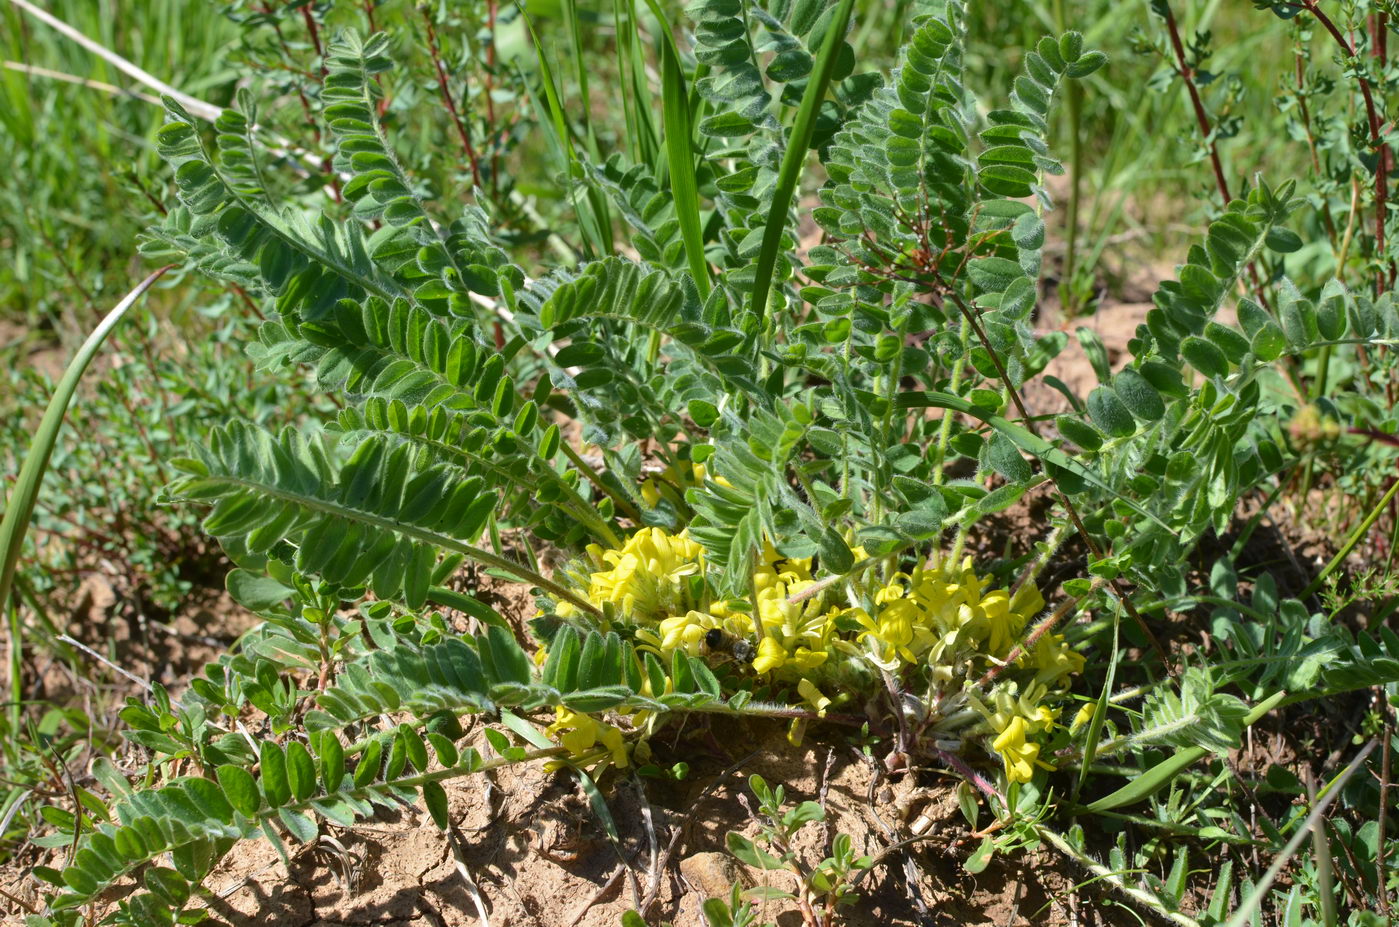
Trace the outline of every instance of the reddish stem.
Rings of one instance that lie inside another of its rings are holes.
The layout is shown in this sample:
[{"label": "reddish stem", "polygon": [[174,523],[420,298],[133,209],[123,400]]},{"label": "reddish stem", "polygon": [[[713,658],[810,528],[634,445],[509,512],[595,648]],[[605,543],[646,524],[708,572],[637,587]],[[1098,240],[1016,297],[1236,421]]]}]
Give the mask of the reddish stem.
[{"label": "reddish stem", "polygon": [[430,12],[424,9],[423,14],[426,27],[429,51],[437,74],[440,93],[461,139],[469,161],[474,187],[479,189],[481,185],[479,158],[472,141],[469,130],[460,116],[456,103],[450,91],[446,70],[441,58],[435,29]]},{"label": "reddish stem", "polygon": [[[1387,66],[1388,13],[1381,9],[1373,16],[1374,36],[1372,44],[1372,52],[1379,65],[1379,73],[1383,75]],[[1385,145],[1379,155],[1386,177],[1394,171],[1395,159],[1393,148]],[[1392,289],[1396,283],[1396,265],[1391,259],[1389,284]]]},{"label": "reddish stem", "polygon": [[324,53],[320,38],[317,24],[311,10],[311,3],[309,2],[300,7],[305,22],[312,42],[318,57],[320,57],[322,62],[321,67],[323,75],[325,72]]},{"label": "reddish stem", "polygon": [[[275,18],[270,4],[264,2],[262,9],[271,21],[280,46],[288,64],[287,70],[291,73],[309,80],[315,79],[312,73],[291,66],[293,55],[279,24]],[[313,113],[310,101],[301,85],[297,83],[296,90],[308,127],[311,131],[315,147],[320,148],[322,136],[319,123]],[[341,202],[340,187],[329,156],[323,156],[321,164],[322,171],[329,177],[329,183],[335,202]],[[318,56],[322,54],[315,21],[310,12],[309,5],[301,7]],[[322,55],[322,77],[325,73],[324,61]]]},{"label": "reddish stem", "polygon": [[229,284],[232,289],[242,300],[245,304],[256,316],[261,321],[266,321],[266,317],[252,298],[243,288],[236,284]]},{"label": "reddish stem", "polygon": [[1106,582],[1100,577],[1095,577],[1088,592],[1081,596],[1072,597],[1065,601],[1052,613],[1035,626],[1023,641],[1019,642],[1002,661],[993,665],[976,683],[977,688],[984,689],[1004,670],[1012,665],[1025,653],[1032,649],[1041,637],[1052,630],[1069,614],[1090,595],[1098,590]]},{"label": "reddish stem", "polygon": [[1212,128],[1195,80],[1195,72],[1188,63],[1176,20],[1168,3],[1162,3],[1161,7],[1176,61],[1176,70],[1187,88],[1201,135],[1208,147],[1218,189],[1227,207],[1232,198],[1216,142],[1211,136]]},{"label": "reddish stem", "polygon": [[[1039,432],[1034,419],[1030,414],[984,330],[975,312],[943,281],[939,280],[946,294],[953,302],[967,321],[997,370],[998,377],[1005,386],[1027,429],[1038,438]],[[1131,600],[1129,593],[1115,578],[1107,581],[1158,656],[1167,674],[1174,677],[1175,669],[1169,656]],[[1083,522],[1075,506],[1051,474],[1050,482],[1073,526],[1088,548],[1094,561],[1104,560],[1104,553]]]},{"label": "reddish stem", "polygon": [[[1369,81],[1360,70],[1356,62],[1356,79],[1363,97],[1371,145],[1375,152],[1377,160],[1375,176],[1376,204],[1375,222],[1376,258],[1382,262],[1385,258],[1385,225],[1388,197],[1388,151],[1383,142],[1381,124]],[[1340,47],[1345,57],[1354,60],[1357,56],[1355,48],[1314,0],[1301,0],[1302,5],[1331,36]],[[1375,289],[1377,298],[1385,289],[1385,275],[1382,271],[1375,280]],[[1389,263],[1389,283],[1392,287],[1395,280],[1395,262],[1391,259]],[[1378,58],[1388,46],[1381,41],[1374,50]]]},{"label": "reddish stem", "polygon": [[[1217,186],[1226,209],[1233,199],[1223,167],[1216,140],[1212,135],[1212,127],[1195,80],[1196,72],[1188,63],[1176,20],[1169,3],[1164,0],[1160,5],[1176,61],[1176,70],[1187,88],[1202,139],[1207,146]],[[1247,269],[1253,289],[1259,295],[1259,301],[1267,308],[1269,304],[1254,263],[1250,263]]]}]

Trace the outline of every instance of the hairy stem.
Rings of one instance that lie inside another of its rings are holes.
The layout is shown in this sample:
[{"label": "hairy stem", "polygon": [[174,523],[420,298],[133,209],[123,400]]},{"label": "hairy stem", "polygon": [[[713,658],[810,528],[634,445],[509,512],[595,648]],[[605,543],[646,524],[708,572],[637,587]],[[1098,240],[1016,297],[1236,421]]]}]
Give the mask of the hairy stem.
[{"label": "hairy stem", "polygon": [[342,506],[310,496],[284,491],[274,486],[232,476],[219,476],[220,481],[326,515],[354,520],[384,530],[400,534],[431,545],[459,553],[485,566],[496,568],[568,602],[597,619],[603,618],[602,611],[586,599],[566,587],[518,562],[445,535],[359,510],[348,510]]},{"label": "hairy stem", "polygon": [[1034,829],[1039,836],[1093,875],[1110,885],[1125,897],[1140,905],[1154,915],[1181,927],[1200,927],[1199,922],[1180,912],[1167,910],[1154,895],[1130,885],[1119,873],[1095,860],[1076,848],[1056,832],[1048,827],[1034,823]]},{"label": "hairy stem", "polygon": [[573,465],[601,492],[612,499],[618,510],[625,516],[634,520],[639,520],[640,514],[633,504],[605,483],[598,471],[594,468],[575,450],[571,446],[567,440],[560,440],[560,449]]}]

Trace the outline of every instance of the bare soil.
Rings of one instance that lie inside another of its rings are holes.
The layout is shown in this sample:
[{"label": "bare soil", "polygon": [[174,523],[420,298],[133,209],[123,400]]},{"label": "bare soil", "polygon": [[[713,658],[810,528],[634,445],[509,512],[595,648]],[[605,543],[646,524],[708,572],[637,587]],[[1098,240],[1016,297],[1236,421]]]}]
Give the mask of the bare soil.
[{"label": "bare soil", "polygon": [[[724,851],[724,837],[732,829],[753,837],[759,831],[749,810],[746,777],[755,773],[787,785],[790,801],[817,800],[828,810],[827,827],[810,826],[796,849],[812,864],[834,833],[850,834],[858,851],[880,857],[892,842],[913,837],[912,826],[925,827],[923,842],[886,856],[861,887],[864,896],[842,921],[853,927],[950,923],[1000,925],[1067,923],[1074,875],[1060,861],[1034,855],[970,876],[960,865],[976,843],[955,802],[955,780],[942,774],[911,775],[877,785],[874,767],[849,748],[812,742],[792,749],[778,729],[743,729],[683,732],[676,753],[694,757],[705,741],[753,745],[754,753],[726,764],[727,757],[701,758],[684,782],[612,775],[605,783],[621,841],[614,847],[569,772],[530,767],[503,769],[491,783],[461,781],[448,788],[456,831],[443,838],[417,807],[343,831],[284,865],[270,845],[249,842],[234,850],[208,884],[220,898],[211,908],[231,927],[276,923],[304,927],[343,925],[466,925],[478,922],[476,894],[492,925],[599,927],[618,924],[623,911],[645,909],[650,922],[668,921],[680,927],[705,924],[699,909],[705,898],[726,895],[733,884],[792,889],[790,877],[743,867]],[[801,923],[774,903],[759,917],[786,927]]]}]

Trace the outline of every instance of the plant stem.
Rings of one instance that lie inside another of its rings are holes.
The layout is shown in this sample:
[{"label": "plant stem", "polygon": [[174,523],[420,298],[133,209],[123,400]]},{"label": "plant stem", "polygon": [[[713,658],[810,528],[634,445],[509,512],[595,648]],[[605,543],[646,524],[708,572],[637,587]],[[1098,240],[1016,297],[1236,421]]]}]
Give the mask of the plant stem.
[{"label": "plant stem", "polygon": [[[939,428],[937,453],[932,481],[936,485],[941,485],[945,478],[945,464],[953,417],[949,414],[944,414]],[[966,361],[970,337],[969,324],[965,317],[961,321],[959,336],[961,349],[953,363],[949,391],[958,396]]]},{"label": "plant stem", "polygon": [[[912,313],[907,313],[894,330],[899,346],[895,357],[876,381],[875,388],[878,393],[881,380],[885,388],[886,409],[880,424],[881,438],[885,446],[896,446],[902,439],[903,427],[897,439],[890,435],[897,410],[897,397],[902,376],[904,349]],[[883,502],[888,484],[884,483],[887,473],[886,467],[880,467],[876,472],[881,484],[875,492],[871,510],[871,520],[877,525],[884,517]],[[906,426],[906,419],[899,417],[900,426]]]},{"label": "plant stem", "polygon": [[320,39],[318,26],[311,11],[312,1],[308,0],[300,6],[310,38],[317,55],[321,60],[322,75],[325,73],[326,67],[324,60],[324,50]]},{"label": "plant stem", "polygon": [[[1375,174],[1375,216],[1376,260],[1385,262],[1385,226],[1388,198],[1388,146],[1384,143],[1380,118],[1374,100],[1370,83],[1361,71],[1356,50],[1318,4],[1317,0],[1300,0],[1301,4],[1333,38],[1352,65],[1364,102],[1371,146],[1377,159]],[[1375,296],[1380,296],[1385,290],[1385,275],[1382,270],[1375,278]],[[1388,261],[1389,269],[1389,285],[1393,286],[1396,276],[1396,263],[1391,256]],[[1386,45],[1381,41],[1375,51],[1378,58],[1385,53]]]},{"label": "plant stem", "polygon": [[469,130],[462,118],[448,84],[448,79],[441,56],[431,12],[423,6],[422,13],[426,27],[426,34],[429,52],[437,75],[439,92],[462,142],[468,159],[473,181],[473,188],[479,190],[481,186],[481,179],[478,154],[475,149]]},{"label": "plant stem", "polygon": [[[1039,437],[1038,429],[1017,390],[1013,386],[998,353],[992,345],[972,310],[951,287],[945,287],[947,293],[969,324],[995,366],[999,377],[1009,390],[1012,399],[1026,427],[1035,437]],[[1168,655],[1131,601],[1127,592],[1115,580],[1109,580],[1114,591],[1160,658],[1168,674],[1174,675],[1173,667]],[[1050,477],[1056,495],[1095,560],[1104,560],[1104,553],[1083,523],[1076,508],[1057,482]]]},{"label": "plant stem", "polygon": [[219,481],[244,489],[253,490],[265,496],[325,515],[352,520],[458,553],[485,566],[498,569],[570,603],[597,619],[603,618],[602,611],[586,599],[559,583],[520,563],[452,537],[368,512],[354,509],[307,495],[284,491],[275,486],[234,476],[219,476]]},{"label": "plant stem", "polygon": [[[1066,318],[1076,317],[1079,307],[1074,279],[1076,272],[1079,216],[1082,190],[1081,184],[1083,163],[1081,130],[1082,88],[1078,81],[1069,81],[1065,99],[1069,130],[1070,193],[1065,222],[1066,247],[1063,271],[1059,287],[1059,298]],[[1054,0],[1055,27],[1061,34],[1069,30],[1063,0]]]},{"label": "plant stem", "polygon": [[1032,826],[1038,835],[1097,878],[1103,880],[1123,895],[1157,915],[1181,927],[1200,927],[1199,922],[1180,912],[1165,910],[1153,895],[1133,887],[1124,880],[1121,875],[1076,849],[1065,839],[1049,827],[1034,822]]},{"label": "plant stem", "polygon": [[766,220],[752,292],[751,310],[759,318],[764,319],[781,238],[786,226],[787,212],[797,187],[803,165],[806,160],[817,117],[833,75],[840,45],[843,41],[853,8],[853,0],[841,0],[831,16],[817,61],[815,72],[809,78],[780,166],[777,183]]},{"label": "plant stem", "polygon": [[486,67],[483,79],[483,95],[485,100],[487,123],[493,133],[499,133],[499,138],[495,137],[487,139],[491,157],[491,171],[490,175],[492,199],[498,195],[500,148],[500,142],[508,133],[508,129],[499,128],[496,118],[493,96],[494,91],[493,80],[496,67],[496,25],[498,0],[487,0],[487,30]]},{"label": "plant stem", "polygon": [[1372,740],[1335,780],[1331,782],[1317,801],[1301,826],[1276,857],[1261,879],[1255,883],[1227,922],[1225,927],[1242,927],[1250,922],[1250,917],[1258,911],[1264,899],[1286,864],[1296,852],[1302,842],[1313,829],[1323,826],[1325,810],[1341,792],[1343,786],[1351,778],[1377,744]]},{"label": "plant stem", "polygon": [[[1143,800],[1156,792],[1191,765],[1209,754],[1209,749],[1200,745],[1177,750],[1166,759],[1153,766],[1119,789],[1081,808],[1082,812],[1093,814]],[[1275,709],[1288,705],[1286,691],[1279,690],[1254,705],[1242,719],[1242,727],[1246,729]],[[1101,757],[1138,741],[1144,736],[1164,730],[1164,725],[1153,730],[1123,736],[1097,747],[1096,755]],[[1313,696],[1307,693],[1296,697],[1299,701]],[[1109,702],[1116,702],[1120,696],[1113,696]]]},{"label": "plant stem", "polygon": [[571,446],[567,440],[560,440],[560,449],[575,467],[600,491],[613,500],[619,511],[627,517],[635,521],[640,520],[640,513],[632,504],[604,482],[600,474],[575,450]]},{"label": "plant stem", "polygon": [[23,664],[23,632],[18,596],[7,612],[9,637],[8,663],[10,688],[9,723],[9,733],[11,737],[18,737],[20,729],[24,691],[22,674]]},{"label": "plant stem", "polygon": [[1065,538],[1066,530],[1065,525],[1061,524],[1054,527],[1050,534],[1043,541],[1043,550],[1041,554],[1028,564],[1013,583],[1010,590],[1012,598],[1018,593],[1019,589],[1027,583],[1033,583],[1062,545]]},{"label": "plant stem", "polygon": [[1317,376],[1312,382],[1310,391],[1312,401],[1324,395],[1327,381],[1329,377],[1329,369],[1332,350],[1332,346],[1328,345],[1322,348],[1319,360]]},{"label": "plant stem", "polygon": [[1387,887],[1386,856],[1387,805],[1391,783],[1391,769],[1393,729],[1392,714],[1384,687],[1380,687],[1379,694],[1380,705],[1385,718],[1383,733],[1381,768],[1379,790],[1379,804],[1375,863],[1377,890],[1381,912],[1388,921],[1390,917],[1390,905]]},{"label": "plant stem", "polygon": [[[1308,95],[1305,78],[1306,74],[1305,68],[1306,58],[1300,38],[1294,44],[1295,77],[1297,86],[1296,97],[1301,118],[1306,135],[1314,173],[1317,177],[1321,176],[1322,171],[1312,122],[1307,101]],[[1338,244],[1337,231],[1329,202],[1323,202],[1322,211],[1322,218],[1328,232],[1328,237],[1335,255]],[[1337,265],[1337,278],[1341,277],[1341,266]]]},{"label": "plant stem", "polygon": [[1106,580],[1099,575],[1092,580],[1089,590],[1080,596],[1068,598],[1057,609],[1035,626],[1027,636],[1012,649],[1005,659],[992,666],[976,683],[976,687],[984,688],[1003,671],[1012,665],[1045,634],[1049,632],[1067,616],[1077,610],[1078,606],[1105,584]]},{"label": "plant stem", "polygon": [[[1187,60],[1177,23],[1168,0],[1160,0],[1159,7],[1166,25],[1175,60],[1175,69],[1187,88],[1202,139],[1207,147],[1218,190],[1226,208],[1233,199],[1229,187],[1212,127],[1195,79],[1196,73]],[[1270,306],[1255,267],[1251,261],[1247,266],[1251,283],[1261,302],[1265,307]]]},{"label": "plant stem", "polygon": [[1217,186],[1225,205],[1230,202],[1232,198],[1224,171],[1216,140],[1212,136],[1212,128],[1195,80],[1195,73],[1188,63],[1176,20],[1169,4],[1163,1],[1158,7],[1162,12],[1175,58],[1177,72],[1187,88],[1202,139],[1207,146]]}]

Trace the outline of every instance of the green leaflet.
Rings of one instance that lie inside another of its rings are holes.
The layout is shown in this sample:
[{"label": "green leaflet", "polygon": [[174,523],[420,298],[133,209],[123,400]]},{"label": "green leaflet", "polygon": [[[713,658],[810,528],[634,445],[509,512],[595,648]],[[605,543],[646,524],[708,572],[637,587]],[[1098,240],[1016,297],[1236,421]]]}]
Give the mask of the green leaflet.
[{"label": "green leaflet", "polygon": [[1118,495],[1093,471],[1085,467],[1047,441],[1035,435],[1027,429],[990,413],[969,401],[947,393],[924,391],[898,394],[897,401],[900,408],[941,408],[970,416],[988,424],[1022,450],[1048,463],[1061,468],[1112,494],[1138,514],[1152,521],[1169,531],[1168,527],[1155,516],[1135,503]]},{"label": "green leaflet", "polygon": [[[1082,811],[1089,813],[1110,810],[1139,801],[1149,796],[1170,781],[1178,773],[1208,754],[1210,749],[1203,747],[1187,747],[1178,750],[1173,755],[1157,764],[1118,790],[1085,806]],[[1244,717],[1242,723],[1245,728],[1256,722],[1281,703],[1287,694],[1280,691],[1255,705]]]}]

